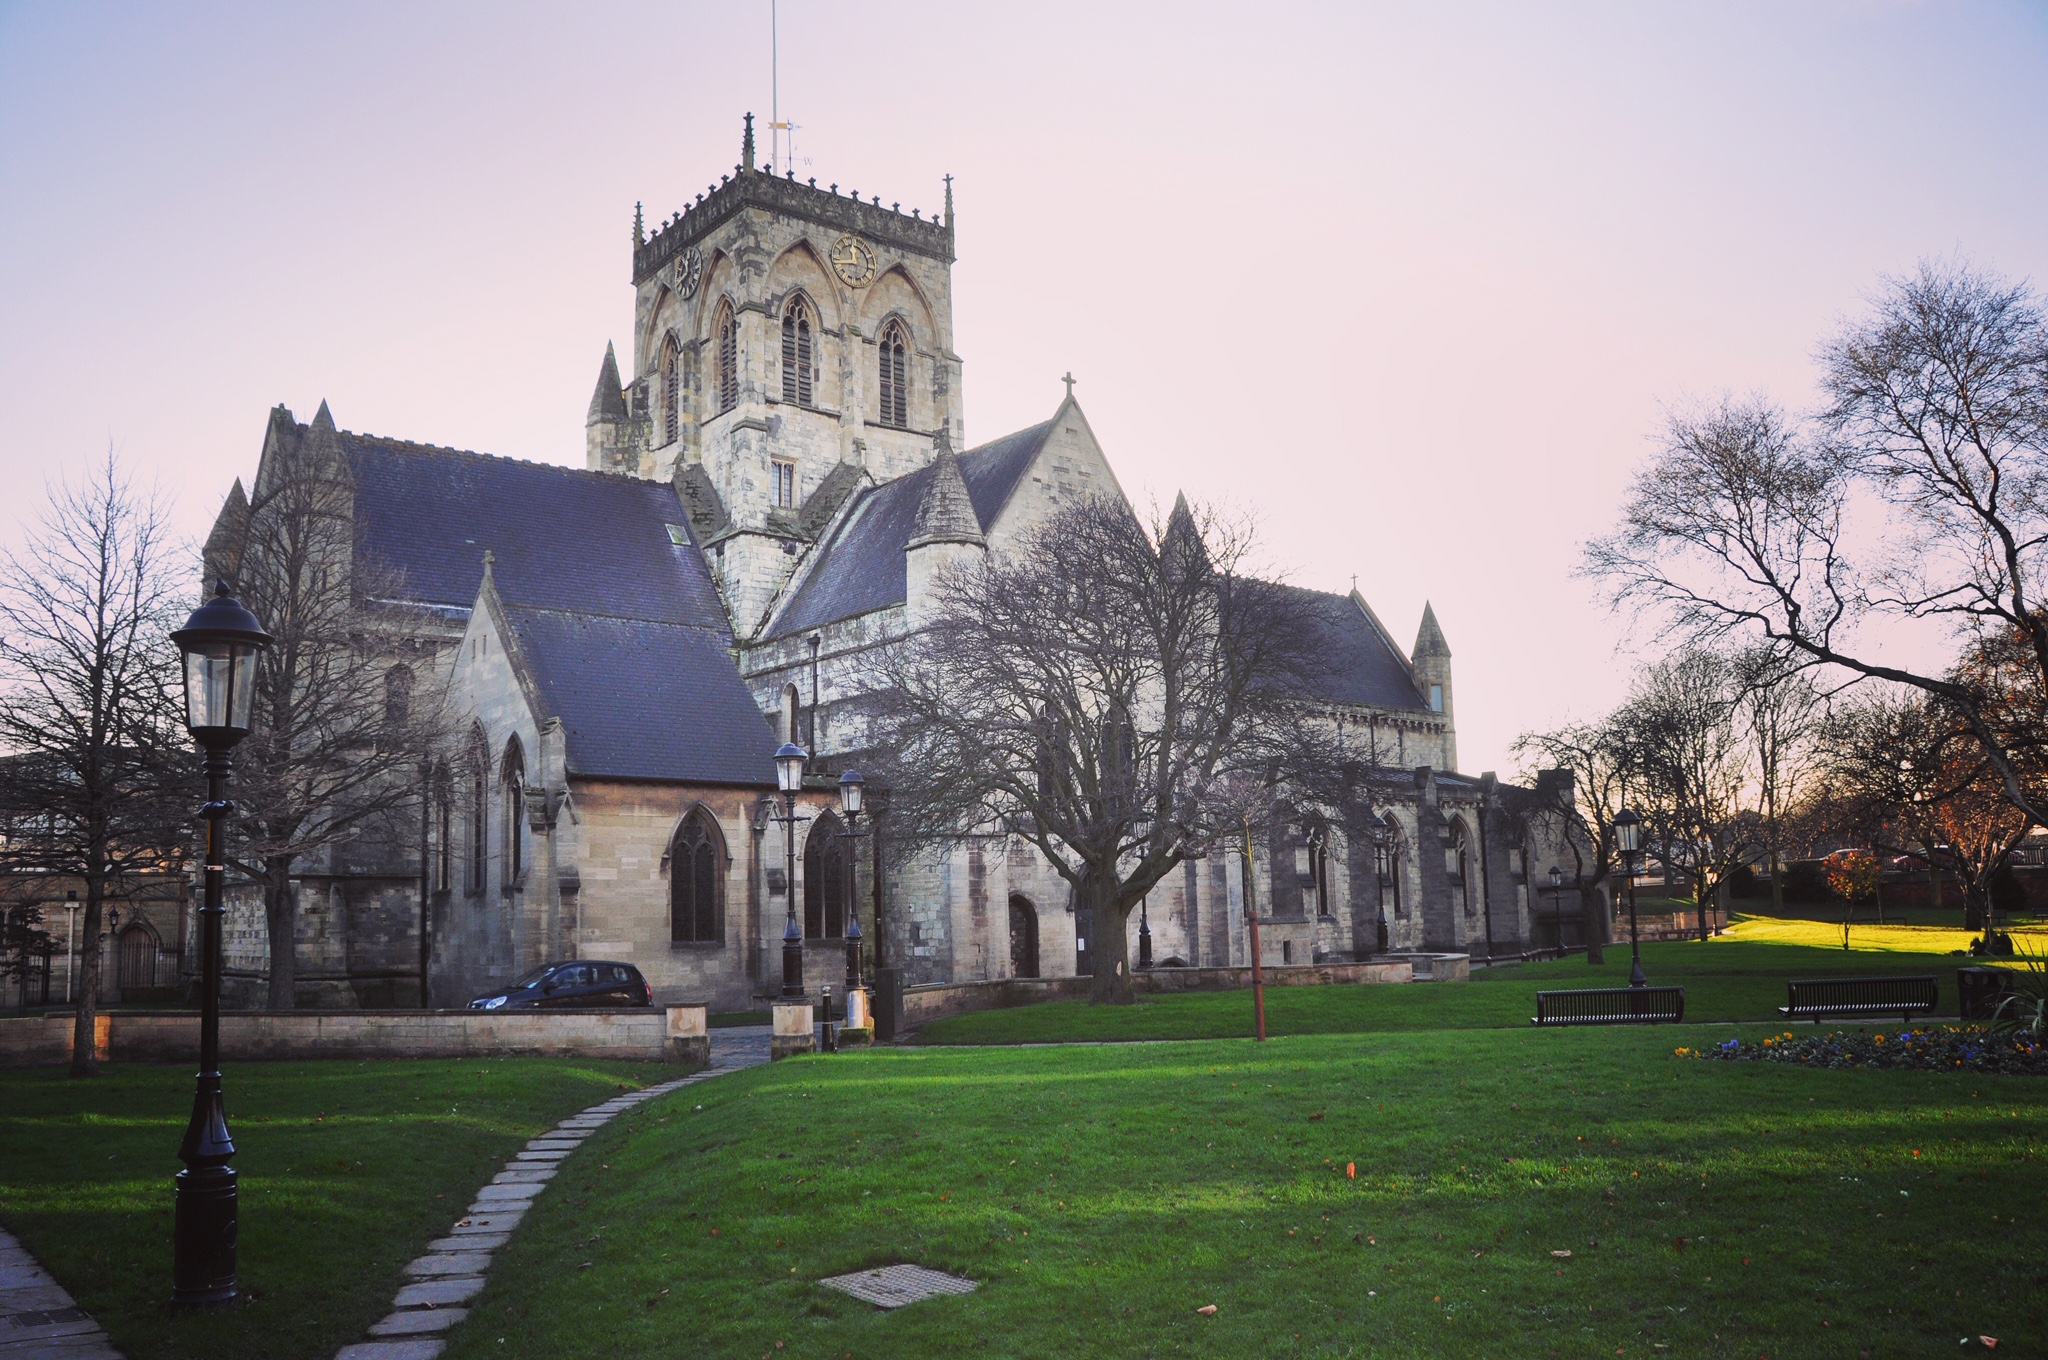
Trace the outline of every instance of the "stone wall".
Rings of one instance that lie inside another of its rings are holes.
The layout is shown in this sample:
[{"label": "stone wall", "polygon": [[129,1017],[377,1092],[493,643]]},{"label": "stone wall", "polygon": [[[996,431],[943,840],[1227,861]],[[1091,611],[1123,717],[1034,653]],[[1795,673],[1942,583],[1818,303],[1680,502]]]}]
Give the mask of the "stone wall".
[{"label": "stone wall", "polygon": [[[1088,997],[1092,978],[1070,977],[1027,979],[1008,978],[982,982],[938,984],[907,987],[904,993],[903,1022],[907,1028],[955,1014]],[[1411,982],[1415,973],[1409,961],[1397,961],[1263,968],[1263,980],[1266,986],[1358,985]],[[1252,969],[1247,967],[1157,968],[1132,974],[1133,990],[1140,994],[1251,989]]]},{"label": "stone wall", "polygon": [[[228,1062],[318,1058],[443,1058],[523,1054],[601,1058],[632,1061],[687,1061],[696,1048],[678,1041],[705,1037],[703,1007],[656,1007],[628,1011],[480,1012],[226,1012],[221,1017],[221,1057]],[[192,1063],[198,1055],[200,1018],[195,1012],[124,1012],[101,1014],[96,1042],[102,1061]],[[72,1017],[0,1017],[0,1066],[15,1067],[67,1062],[71,1055]]]}]

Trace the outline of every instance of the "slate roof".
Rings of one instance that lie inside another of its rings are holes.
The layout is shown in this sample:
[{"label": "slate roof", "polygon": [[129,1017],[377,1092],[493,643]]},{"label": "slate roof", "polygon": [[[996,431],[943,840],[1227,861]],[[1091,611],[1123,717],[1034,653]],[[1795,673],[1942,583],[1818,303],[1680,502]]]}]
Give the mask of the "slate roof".
[{"label": "slate roof", "polygon": [[493,552],[495,584],[505,601],[524,605],[704,627],[729,639],[729,626],[717,590],[696,547],[671,541],[669,525],[687,530],[687,516],[671,484],[513,460],[341,431],[338,436],[354,481],[358,550],[403,573],[402,597],[419,603],[467,608],[474,602],[482,578],[482,552]]},{"label": "slate roof", "polygon": [[733,661],[728,619],[673,485],[341,432],[338,436],[354,481],[357,542],[363,553],[402,572],[401,598],[433,607],[470,609],[483,581],[482,553],[492,551],[492,583],[541,693],[542,716],[562,719],[569,771],[583,776],[773,786],[771,736]]},{"label": "slate roof", "polygon": [[[932,465],[865,491],[768,632],[769,639],[782,637],[905,602],[907,591],[904,551],[914,532],[919,507],[935,472]],[[957,464],[982,530],[986,532],[1054,428],[1056,418],[958,455]]]},{"label": "slate roof", "polygon": [[1325,671],[1311,681],[1311,695],[1327,702],[1388,707],[1427,708],[1427,702],[1414,682],[1407,660],[1394,649],[1360,606],[1348,595],[1281,587],[1305,601],[1310,625],[1315,630],[1314,654],[1325,661]]},{"label": "slate roof", "polygon": [[773,737],[721,638],[709,629],[648,620],[624,619],[506,605],[504,612],[540,689],[543,711],[563,720],[569,771],[584,776],[725,784],[773,785]]}]

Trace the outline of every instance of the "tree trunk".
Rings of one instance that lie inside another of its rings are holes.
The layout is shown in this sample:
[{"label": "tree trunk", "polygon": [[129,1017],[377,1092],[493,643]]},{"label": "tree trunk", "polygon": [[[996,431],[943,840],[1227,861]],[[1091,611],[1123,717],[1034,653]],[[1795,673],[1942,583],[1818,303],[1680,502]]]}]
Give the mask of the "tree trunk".
[{"label": "tree trunk", "polygon": [[1782,863],[1774,846],[1770,855],[1771,893],[1773,916],[1780,917],[1784,916],[1783,875]]},{"label": "tree trunk", "polygon": [[1603,943],[1606,937],[1607,915],[1603,908],[1603,899],[1596,885],[1581,891],[1582,926],[1586,943],[1587,963],[1595,965],[1604,964]]},{"label": "tree trunk", "polygon": [[1710,940],[1710,914],[1713,897],[1717,897],[1722,888],[1720,882],[1716,881],[1710,890],[1705,886],[1703,877],[1701,890],[1697,893],[1699,941],[1704,943]]},{"label": "tree trunk", "polygon": [[296,964],[295,950],[297,895],[290,875],[291,857],[270,857],[265,860],[263,889],[269,947],[268,1008],[274,1010],[295,1010]]},{"label": "tree trunk", "polygon": [[1964,922],[1965,930],[1980,931],[1988,930],[1988,893],[1984,885],[1969,882],[1965,885]]},{"label": "tree trunk", "polygon": [[90,1077],[98,1074],[95,1045],[102,952],[99,943],[104,894],[103,880],[88,874],[74,982],[75,990],[73,1046],[69,1074],[73,1077]]},{"label": "tree trunk", "polygon": [[1094,898],[1091,953],[1093,968],[1090,999],[1094,1004],[1128,1004],[1134,1000],[1128,956],[1128,920],[1132,904],[1119,905],[1116,901],[1114,886],[1097,887],[1092,881],[1087,895]]}]

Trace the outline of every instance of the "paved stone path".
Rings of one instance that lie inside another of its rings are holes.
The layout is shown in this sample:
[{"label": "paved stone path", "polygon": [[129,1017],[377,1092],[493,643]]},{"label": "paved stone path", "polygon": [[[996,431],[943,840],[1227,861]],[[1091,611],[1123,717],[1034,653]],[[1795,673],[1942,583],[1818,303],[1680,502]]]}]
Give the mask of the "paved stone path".
[{"label": "paved stone path", "polygon": [[0,1360],[123,1360],[105,1334],[41,1265],[6,1230],[0,1230]]},{"label": "paved stone path", "polygon": [[[574,1115],[528,1143],[478,1194],[475,1201],[444,1237],[431,1241],[428,1253],[408,1264],[404,1272],[412,1280],[397,1293],[391,1314],[369,1328],[371,1339],[343,1347],[335,1360],[434,1360],[444,1348],[443,1334],[468,1315],[467,1303],[482,1291],[494,1251],[508,1243],[510,1235],[560,1165],[589,1135],[620,1113],[671,1091],[732,1071],[765,1063],[769,1058],[769,1027],[712,1029],[710,1069],[613,1098]],[[102,1360],[102,1352],[81,1351],[76,1354]],[[0,1360],[14,1359],[0,1341]],[[74,1352],[49,1352],[53,1358]]]}]

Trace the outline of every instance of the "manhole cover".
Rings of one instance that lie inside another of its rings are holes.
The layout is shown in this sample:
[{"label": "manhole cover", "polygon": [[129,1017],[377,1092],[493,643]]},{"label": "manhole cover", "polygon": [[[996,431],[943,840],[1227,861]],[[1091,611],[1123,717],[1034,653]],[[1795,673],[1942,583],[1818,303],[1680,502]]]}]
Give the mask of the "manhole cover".
[{"label": "manhole cover", "polygon": [[820,1283],[884,1309],[895,1309],[933,1296],[967,1294],[977,1289],[977,1282],[915,1265],[899,1264],[822,1279]]}]

